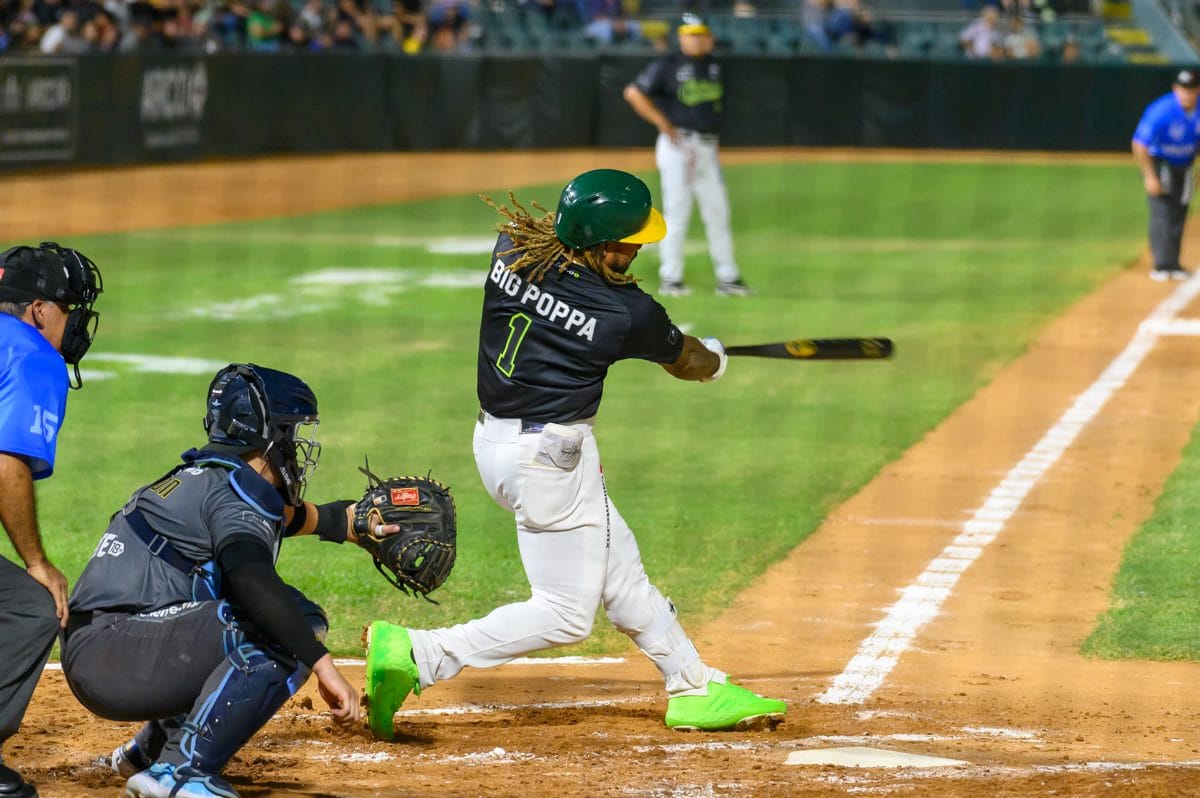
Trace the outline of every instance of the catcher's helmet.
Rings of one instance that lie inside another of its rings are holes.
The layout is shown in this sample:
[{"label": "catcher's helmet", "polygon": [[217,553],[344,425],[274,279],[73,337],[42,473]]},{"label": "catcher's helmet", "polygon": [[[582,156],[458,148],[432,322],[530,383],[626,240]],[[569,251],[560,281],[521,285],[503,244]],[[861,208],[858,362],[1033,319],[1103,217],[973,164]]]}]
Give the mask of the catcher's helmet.
[{"label": "catcher's helmet", "polygon": [[603,242],[617,242],[643,244],[660,241],[666,234],[666,225],[660,213],[652,206],[650,191],[643,181],[630,173],[609,169],[599,169],[583,173],[568,183],[561,193],[554,222],[555,233],[562,242],[573,249],[584,249]]},{"label": "catcher's helmet", "polygon": [[314,436],[319,421],[316,397],[307,384],[294,375],[253,364],[231,364],[218,372],[209,386],[205,427],[209,440],[207,449],[232,453],[260,451],[279,473],[284,484],[280,489],[289,505],[300,505],[309,478],[319,462],[320,446]]},{"label": "catcher's helmet", "polygon": [[0,302],[28,303],[39,298],[66,306],[68,314],[60,349],[64,361],[75,368],[71,388],[79,388],[82,383],[78,365],[94,340],[99,314],[91,309],[103,289],[100,271],[93,262],[79,252],[52,242],[44,242],[37,247],[17,246],[0,253]]}]

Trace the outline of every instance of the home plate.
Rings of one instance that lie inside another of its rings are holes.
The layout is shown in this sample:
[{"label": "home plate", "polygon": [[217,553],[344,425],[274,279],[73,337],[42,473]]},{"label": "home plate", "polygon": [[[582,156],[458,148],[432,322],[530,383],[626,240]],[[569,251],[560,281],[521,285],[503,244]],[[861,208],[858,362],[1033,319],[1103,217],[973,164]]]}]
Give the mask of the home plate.
[{"label": "home plate", "polygon": [[891,750],[852,746],[846,747],[793,751],[788,755],[785,765],[830,765],[846,767],[902,768],[922,768],[954,766],[968,764],[960,760],[920,755]]}]

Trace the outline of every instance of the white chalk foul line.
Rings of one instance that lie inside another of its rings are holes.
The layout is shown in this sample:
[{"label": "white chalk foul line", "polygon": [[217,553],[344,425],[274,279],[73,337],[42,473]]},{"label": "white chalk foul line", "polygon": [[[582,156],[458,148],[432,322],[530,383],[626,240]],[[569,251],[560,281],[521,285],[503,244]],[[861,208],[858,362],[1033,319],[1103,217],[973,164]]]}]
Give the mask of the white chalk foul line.
[{"label": "white chalk foul line", "polygon": [[1176,315],[1200,293],[1200,280],[1187,280],[1143,321],[1130,343],[993,490],[981,507],[963,524],[959,533],[910,585],[900,590],[901,599],[893,604],[830,687],[815,698],[819,703],[849,705],[862,703],[882,685],[920,629],[936,617],[960,577],[998,535],[1032,489],[1118,389],[1123,386]]}]

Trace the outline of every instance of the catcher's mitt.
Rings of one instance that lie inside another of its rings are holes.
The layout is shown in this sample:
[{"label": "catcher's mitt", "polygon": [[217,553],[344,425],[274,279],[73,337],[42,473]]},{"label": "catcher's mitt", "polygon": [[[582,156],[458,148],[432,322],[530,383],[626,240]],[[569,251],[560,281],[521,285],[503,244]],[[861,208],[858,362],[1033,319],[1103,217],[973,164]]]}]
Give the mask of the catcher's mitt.
[{"label": "catcher's mitt", "polygon": [[[371,472],[368,466],[359,469],[368,477],[367,487],[355,510],[354,527],[358,545],[370,552],[378,571],[393,585],[404,592],[428,598],[427,594],[442,585],[451,572],[456,557],[456,513],[453,499],[447,487],[428,477],[405,476],[382,479]],[[379,536],[375,529],[382,525],[397,525],[402,528],[395,535]]]}]

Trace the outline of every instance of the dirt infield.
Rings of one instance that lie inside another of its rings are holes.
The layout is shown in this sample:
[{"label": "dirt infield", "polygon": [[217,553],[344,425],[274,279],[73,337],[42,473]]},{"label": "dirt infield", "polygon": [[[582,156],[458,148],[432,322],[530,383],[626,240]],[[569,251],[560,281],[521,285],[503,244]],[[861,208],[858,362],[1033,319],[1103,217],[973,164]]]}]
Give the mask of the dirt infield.
[{"label": "dirt infield", "polygon": [[[512,664],[489,672],[467,672],[407,703],[397,743],[374,743],[364,731],[335,731],[309,685],[235,759],[226,774],[243,795],[330,796],[424,795],[541,796],[887,795],[891,796],[1188,795],[1200,785],[1200,665],[1095,661],[1081,659],[1076,649],[1103,610],[1124,543],[1148,514],[1200,414],[1200,375],[1193,336],[1160,336],[1122,379],[1098,380],[1111,364],[1130,364],[1127,346],[1160,303],[1191,285],[1148,281],[1141,267],[1123,272],[1051,325],[1030,351],[828,518],[819,531],[764,575],[713,624],[689,626],[708,661],[735,674],[754,690],[790,700],[789,720],[773,733],[677,734],[662,727],[664,700],[656,671],[631,649],[624,661],[588,665]],[[21,206],[0,213],[0,237],[31,236],[49,228],[66,234],[276,215],[482,189],[479,174],[521,175],[535,158],[540,182],[599,165],[652,168],[649,152],[345,156],[17,177]],[[43,678],[21,732],[4,752],[48,796],[113,795],[123,783],[99,760],[136,728],[93,718],[78,706],[55,670]],[[965,764],[928,769],[868,769],[785,765],[790,752],[838,746],[872,747],[954,759]],[[1082,425],[1069,412],[1098,386],[1107,392]],[[729,153],[728,161],[813,157],[808,152]],[[72,229],[42,215],[70,196]],[[219,187],[245,181],[250,173],[254,188],[235,196]],[[114,227],[110,203],[123,196],[129,207]],[[1200,316],[1190,300],[1177,315]],[[879,158],[919,157],[889,152]],[[917,614],[902,612],[912,598]]]}]

